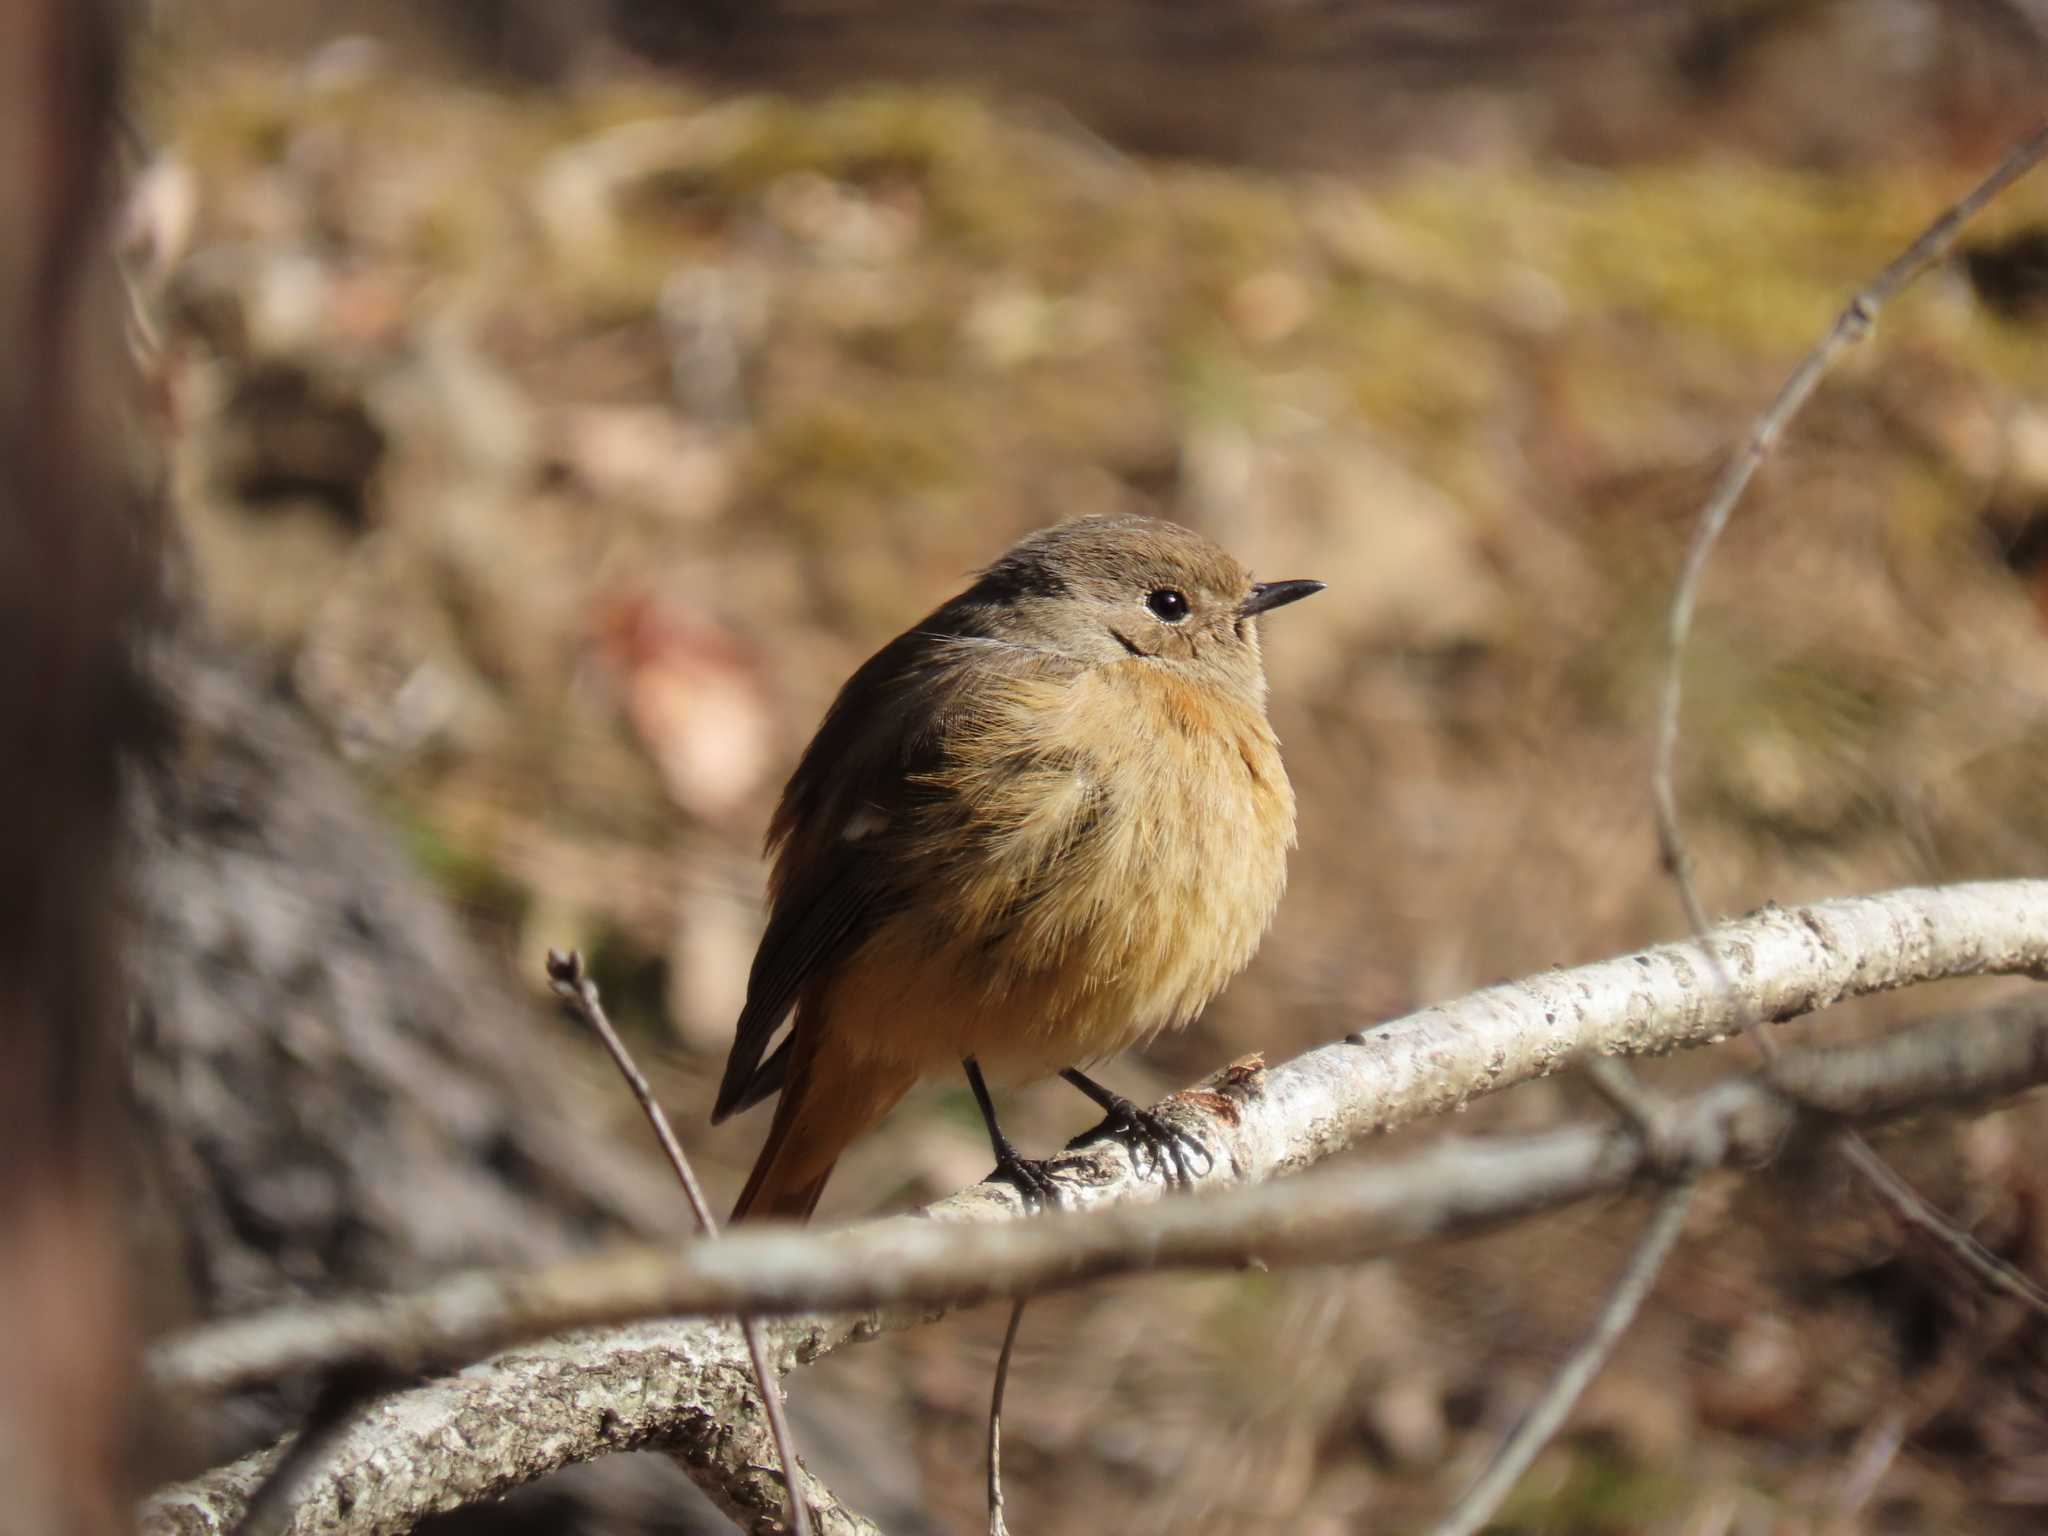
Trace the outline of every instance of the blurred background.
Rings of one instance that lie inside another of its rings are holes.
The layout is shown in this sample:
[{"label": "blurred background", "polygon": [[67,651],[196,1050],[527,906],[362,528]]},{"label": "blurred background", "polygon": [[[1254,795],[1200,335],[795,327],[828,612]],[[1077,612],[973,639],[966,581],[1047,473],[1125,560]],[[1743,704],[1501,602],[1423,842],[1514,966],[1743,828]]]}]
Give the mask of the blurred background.
[{"label": "blurred background", "polygon": [[[147,1326],[689,1228],[628,1095],[543,996],[542,952],[580,945],[722,1206],[739,1187],[766,1118],[704,1124],[761,923],[760,838],[780,782],[844,676],[1024,531],[1082,512],[1145,511],[1201,527],[1264,575],[1326,579],[1331,592],[1267,628],[1274,715],[1302,804],[1292,888],[1262,956],[1196,1027],[1103,1075],[1144,1100],[1257,1049],[1276,1059],[1430,1000],[1683,932],[1655,854],[1646,778],[1664,612],[1691,522],[1724,456],[1847,298],[2040,112],[2048,10],[2032,0],[1231,0],[972,3],[156,0],[130,36],[122,226],[129,332],[165,502],[166,623],[148,658],[155,724],[126,800],[135,881],[131,993]],[[1924,881],[2040,873],[2048,844],[2048,191],[2022,184],[1830,379],[1741,508],[1708,582],[1692,657],[1681,791],[1715,912]],[[1645,1214],[1625,1201],[1356,1271],[1129,1281],[1033,1306],[1011,1383],[1005,1442],[1011,1519],[1025,1532],[1421,1529],[1472,1475],[1584,1327]],[[1508,1532],[2029,1531],[2048,1509],[2048,1335],[1955,1279],[1825,1160],[1710,1190],[1635,1333],[1500,1518]],[[983,1424],[1000,1308],[844,1352],[792,1381],[800,1445],[835,1490],[896,1533],[979,1529]],[[1892,1134],[1887,1155],[1992,1248],[2048,1279],[2048,1117],[2026,1104]],[[988,1149],[965,1089],[922,1092],[840,1166],[822,1215],[843,1218],[932,1199],[986,1173]],[[448,1521],[467,1530],[712,1531],[724,1525],[665,1462],[634,1456]],[[159,1458],[168,1477],[266,1443],[305,1403],[285,1390],[235,1401]],[[1530,1128],[1602,1112],[1574,1083],[1542,1082],[1472,1108],[1455,1129]],[[1998,992],[1981,986],[1845,1008],[1786,1034],[1834,1040]],[[1027,1147],[1052,1148],[1094,1117],[1057,1084],[1014,1096],[1005,1123]],[[1674,1089],[1741,1066],[1734,1049],[1656,1065]]]}]

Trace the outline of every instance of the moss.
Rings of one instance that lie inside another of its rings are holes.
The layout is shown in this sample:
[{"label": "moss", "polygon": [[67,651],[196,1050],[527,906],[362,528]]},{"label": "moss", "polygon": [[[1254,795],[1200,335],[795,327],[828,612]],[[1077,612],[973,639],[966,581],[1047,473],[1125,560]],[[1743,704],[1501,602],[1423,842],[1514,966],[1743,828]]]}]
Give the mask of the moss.
[{"label": "moss", "polygon": [[999,245],[1025,232],[1012,160],[984,105],[964,94],[879,87],[835,96],[815,106],[778,97],[761,97],[728,154],[667,182],[669,195],[700,196],[725,209],[756,202],[775,182],[799,173],[815,174],[874,192],[901,184],[921,194],[934,235],[957,243]]},{"label": "moss", "polygon": [[162,107],[165,119],[176,123],[181,151],[203,175],[226,178],[276,163],[282,159],[294,134],[304,126],[304,102],[284,87],[286,83],[273,74],[246,70],[225,70],[211,76],[203,94],[197,84],[169,85]]},{"label": "moss", "polygon": [[1258,374],[1252,364],[1218,324],[1199,324],[1175,349],[1172,387],[1179,416],[1196,422],[1249,425],[1254,421],[1258,400]]},{"label": "moss", "polygon": [[1274,266],[1299,267],[1306,244],[1302,221],[1285,186],[1218,171],[1180,171],[1166,180],[1176,266],[1197,291],[1219,301],[1229,284]]},{"label": "moss", "polygon": [[1504,375],[1497,343],[1482,332],[1453,323],[1398,295],[1353,291],[1339,319],[1354,346],[1351,396],[1361,412],[1377,425],[1426,438],[1472,429],[1498,403]]},{"label": "moss", "polygon": [[434,823],[396,795],[383,796],[381,806],[398,831],[402,846],[410,859],[466,916],[506,932],[516,931],[531,904],[532,895],[525,886],[481,851],[461,846],[444,834]]},{"label": "moss", "polygon": [[1634,311],[1675,327],[1698,328],[1744,350],[1773,354],[1819,334],[1849,291],[1898,247],[1897,189],[1877,181],[1802,173],[1733,162],[1694,163],[1609,174],[1561,172],[1546,176],[1477,172],[1406,178],[1387,188],[1380,209],[1415,244],[1412,278],[1432,291],[1486,304],[1498,293],[1504,265],[1527,265],[1556,282],[1574,316]]},{"label": "moss", "polygon": [[1485,1529],[1497,1536],[1548,1536],[1561,1531],[1584,1536],[1642,1531],[1682,1507],[1687,1488],[1679,1479],[1642,1468],[1597,1437],[1584,1437],[1552,1447]]},{"label": "moss", "polygon": [[835,507],[847,501],[867,502],[901,495],[951,490],[967,482],[969,471],[958,436],[950,429],[948,412],[925,412],[883,391],[883,396],[859,403],[824,401],[769,428],[756,451],[756,474],[771,496],[813,530],[830,526]]}]

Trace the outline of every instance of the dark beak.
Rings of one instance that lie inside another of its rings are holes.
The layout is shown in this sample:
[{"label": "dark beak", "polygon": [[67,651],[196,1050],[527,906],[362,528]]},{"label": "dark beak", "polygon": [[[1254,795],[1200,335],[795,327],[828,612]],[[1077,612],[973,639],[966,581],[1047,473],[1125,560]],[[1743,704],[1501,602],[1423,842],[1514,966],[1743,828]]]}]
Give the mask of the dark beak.
[{"label": "dark beak", "polygon": [[1257,583],[1252,586],[1250,594],[1240,607],[1240,617],[1251,617],[1305,598],[1324,590],[1325,583],[1313,580],[1289,580],[1269,583]]}]

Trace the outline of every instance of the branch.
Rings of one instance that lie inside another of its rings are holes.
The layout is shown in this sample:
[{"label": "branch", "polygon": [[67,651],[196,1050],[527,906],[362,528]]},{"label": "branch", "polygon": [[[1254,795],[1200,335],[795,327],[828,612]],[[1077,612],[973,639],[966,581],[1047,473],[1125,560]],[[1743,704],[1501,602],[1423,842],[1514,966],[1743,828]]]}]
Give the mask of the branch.
[{"label": "branch", "polygon": [[[1626,1187],[1647,1164],[1640,1138],[1604,1127],[1507,1142],[1442,1142],[1413,1160],[1208,1197],[1142,1204],[1159,1193],[1113,1142],[1062,1156],[1053,1164],[1076,1206],[1125,1202],[1113,1210],[991,1226],[1018,1208],[1008,1185],[978,1185],[915,1217],[870,1223],[838,1234],[761,1228],[672,1252],[634,1251],[521,1273],[459,1277],[413,1296],[267,1314],[168,1340],[149,1360],[160,1387],[219,1391],[342,1359],[372,1357],[415,1371],[446,1367],[505,1342],[567,1327],[687,1313],[844,1311],[831,1319],[804,1315],[769,1331],[780,1368],[956,1305],[1056,1288],[1127,1269],[1349,1260]],[[1383,1025],[1264,1073],[1238,1073],[1161,1106],[1170,1116],[1202,1115],[1202,1136],[1218,1155],[1204,1185],[1254,1182],[1313,1163],[1370,1134],[1609,1051],[1654,1052],[1718,1039],[1743,1018],[1786,1019],[1849,997],[1942,978],[2048,969],[2048,881],[1913,890],[1752,915],[1718,934],[1735,995],[1707,990],[1690,942],[1508,984]],[[673,1438],[685,1454],[710,1454],[730,1414],[767,1449],[734,1328],[669,1320],[528,1346],[402,1396],[344,1440],[325,1482],[309,1490],[297,1530],[379,1531],[485,1496],[553,1468],[629,1445]],[[1811,1059],[1822,1066],[1784,1079],[1824,1113],[1876,1117],[2023,1088],[2048,1078],[2048,1023],[2030,1013],[1998,1015]],[[1675,1111],[1672,1135],[1701,1153],[1697,1166],[1761,1161],[1789,1130],[1796,1112],[1781,1091],[1748,1082],[1726,1085]],[[157,1495],[145,1514],[149,1532],[215,1530],[253,1474],[247,1461]]]},{"label": "branch", "polygon": [[[1500,985],[1345,1037],[1266,1072],[1226,1075],[1219,1083],[1174,1096],[1162,1107],[1170,1117],[1200,1116],[1200,1135],[1218,1153],[1201,1186],[1249,1183],[1305,1168],[1369,1136],[1605,1054],[1651,1054],[1720,1041],[1744,1018],[1784,1021],[1857,996],[1968,975],[2048,973],[2048,880],[1915,888],[1794,908],[1770,908],[1726,925],[1713,938],[1733,967],[1730,993],[1707,991],[1691,941]],[[615,1322],[647,1314],[637,1302],[571,1314],[571,1299],[544,1277],[575,1270],[574,1265],[529,1272],[515,1286],[494,1275],[458,1277],[403,1303],[354,1302],[313,1309],[289,1308],[201,1328],[156,1345],[146,1363],[156,1386],[175,1391],[220,1391],[264,1383],[295,1371],[371,1354],[413,1373],[461,1364],[494,1346],[556,1328]],[[1164,1186],[1138,1173],[1120,1144],[1107,1141],[1053,1160],[1071,1208],[1157,1197]],[[1013,1187],[993,1182],[963,1191],[927,1211],[941,1221],[992,1220],[1022,1211]],[[868,1303],[806,1294],[799,1285],[775,1310]],[[795,1238],[740,1234],[721,1239],[725,1251]],[[724,1262],[698,1257],[707,1272]]]},{"label": "branch", "polygon": [[[569,1327],[691,1312],[845,1310],[841,1317],[800,1317],[769,1330],[778,1373],[846,1343],[996,1294],[1026,1294],[1130,1268],[1339,1260],[1479,1227],[1624,1186],[1679,1146],[1697,1166],[1762,1161],[1793,1126],[1792,1096],[1829,1117],[1874,1118],[2020,1090],[2048,1078],[2048,1021],[2013,1009],[1826,1055],[1788,1057],[1771,1084],[1732,1082],[1673,1112],[1655,1155],[1627,1130],[1574,1130],[1511,1143],[1442,1143],[1406,1163],[1160,1204],[1114,1142],[1056,1159],[1074,1204],[1129,1203],[1087,1216],[989,1226],[1017,1209],[1009,1186],[976,1186],[913,1218],[820,1234],[760,1229],[673,1252],[646,1248],[518,1274],[465,1275],[411,1296],[262,1315],[171,1338],[149,1360],[160,1390],[219,1391],[365,1357],[411,1373],[454,1365],[505,1342]],[[1219,1085],[1168,1100],[1168,1114],[1200,1112],[1218,1164],[1203,1184],[1254,1182],[1322,1158],[1368,1134],[1604,1051],[1653,1051],[1716,1039],[1739,1018],[1789,1018],[1860,993],[1967,975],[2040,972],[2048,962],[2048,882],[2012,881],[1768,910],[1721,931],[1738,995],[1704,994],[1690,943],[1512,983],[1357,1034],[1265,1073],[1227,1072]],[[397,1397],[347,1435],[300,1508],[296,1530],[393,1531],[591,1456],[657,1442],[675,1454],[765,1468],[771,1450],[737,1329],[715,1323],[645,1321],[596,1335],[549,1338]],[[197,1532],[231,1525],[274,1451],[157,1494],[145,1511],[145,1531]],[[779,1507],[781,1490],[762,1469],[762,1508]],[[824,1513],[824,1532],[861,1529]]]},{"label": "branch", "polygon": [[1001,1424],[1004,1399],[1015,1347],[1027,1303],[1021,1298],[1012,1303],[1009,1319],[997,1359],[992,1389],[986,1452],[988,1536],[1008,1536],[1001,1471]]},{"label": "branch", "polygon": [[[1241,1264],[1249,1253],[1266,1263],[1350,1262],[1430,1239],[1463,1235],[1659,1176],[1670,1167],[1628,1127],[1583,1127],[1523,1138],[1446,1139],[1399,1163],[1348,1166],[1262,1188],[1013,1223],[951,1225],[907,1216],[835,1233],[760,1229],[668,1255],[643,1249],[544,1270],[564,1295],[581,1288],[587,1316],[601,1287],[607,1308],[662,1311],[744,1305],[756,1313],[782,1309],[804,1291],[834,1306],[921,1300],[926,1307],[1036,1291],[1125,1270]],[[327,1483],[311,1489],[294,1530],[348,1532],[399,1530],[426,1514],[490,1496],[572,1460],[657,1442],[685,1456],[710,1454],[729,1432],[767,1451],[739,1333],[727,1324],[654,1321],[527,1346],[400,1397],[345,1438]],[[2048,1081],[2048,1012],[2035,1005],[1924,1024],[1875,1044],[1786,1056],[1783,1066],[1812,1102],[1806,1107],[1764,1078],[1729,1080],[1669,1110],[1667,1148],[1690,1170],[1762,1165],[1807,1115],[1882,1118],[1994,1099]],[[141,1525],[149,1536],[221,1529],[263,1470],[259,1456],[155,1495]],[[782,1368],[876,1333],[890,1321],[870,1313],[798,1318],[769,1330]],[[837,1523],[826,1513],[825,1531],[866,1529]]]},{"label": "branch", "polygon": [[[573,1463],[623,1451],[657,1449],[688,1467],[718,1464],[730,1470],[720,1499],[728,1510],[745,1511],[746,1529],[760,1536],[780,1530],[786,1494],[742,1335],[731,1323],[648,1322],[608,1332],[554,1338],[508,1351],[470,1370],[377,1403],[331,1445],[323,1470],[308,1475],[287,1531],[300,1536],[397,1536],[430,1515],[489,1501]],[[153,1495],[142,1507],[137,1528],[163,1536],[227,1536],[280,1452],[275,1447]],[[800,1465],[797,1476],[819,1536],[880,1536],[875,1525],[848,1511]],[[792,1366],[792,1330],[768,1329],[772,1361],[779,1376]]]}]

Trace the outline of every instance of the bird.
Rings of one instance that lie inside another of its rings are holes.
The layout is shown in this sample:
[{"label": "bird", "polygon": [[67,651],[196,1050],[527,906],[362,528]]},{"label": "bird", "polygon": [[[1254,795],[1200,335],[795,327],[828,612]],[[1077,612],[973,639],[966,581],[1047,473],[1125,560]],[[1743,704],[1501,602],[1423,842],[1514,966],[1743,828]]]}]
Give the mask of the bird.
[{"label": "bird", "polygon": [[778,1094],[769,1131],[732,1216],[809,1219],[840,1156],[922,1080],[964,1071],[1003,1176],[1033,1208],[1060,1197],[1042,1162],[1022,1157],[1000,1127],[988,1086],[1060,1075],[1106,1111],[1100,1131],[1160,1157],[1169,1182],[1186,1182],[1201,1143],[1093,1081],[1082,1069],[1191,1021],[1253,956],[1279,905],[1296,836],[1296,803],[1267,714],[1259,625],[1266,614],[1324,589],[1318,580],[1261,581],[1204,535],[1171,522],[1135,514],[1077,518],[1028,535],[976,575],[969,587],[875,653],[843,686],[790,777],[768,826],[769,914],[711,1117],[713,1125]]}]

